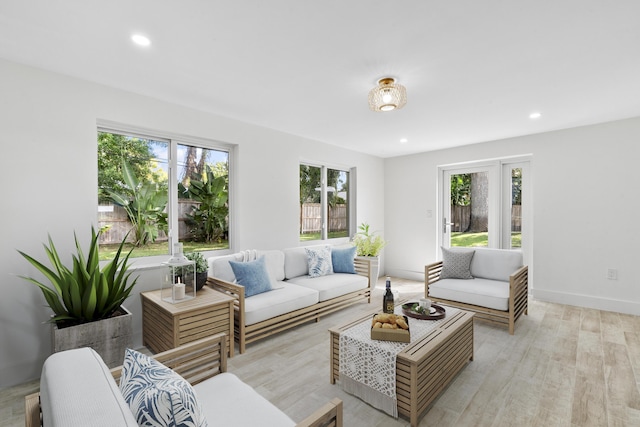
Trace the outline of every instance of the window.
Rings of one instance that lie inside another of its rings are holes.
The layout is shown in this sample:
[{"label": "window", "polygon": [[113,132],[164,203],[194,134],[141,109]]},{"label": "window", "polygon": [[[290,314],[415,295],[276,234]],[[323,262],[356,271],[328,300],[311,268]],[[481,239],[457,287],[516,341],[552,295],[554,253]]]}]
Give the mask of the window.
[{"label": "window", "polygon": [[350,232],[349,171],[305,164],[300,164],[300,214],[299,229],[301,241],[320,240],[349,237]]},{"label": "window", "polygon": [[170,254],[171,244],[175,241],[183,243],[184,252],[219,250],[229,248],[229,206],[228,199],[229,177],[229,150],[222,148],[211,148],[215,145],[207,140],[193,143],[171,138],[153,137],[103,128],[98,128],[98,222],[102,233],[100,241],[100,259],[111,259],[120,242],[126,237],[127,249],[134,247],[132,257],[139,257]]}]

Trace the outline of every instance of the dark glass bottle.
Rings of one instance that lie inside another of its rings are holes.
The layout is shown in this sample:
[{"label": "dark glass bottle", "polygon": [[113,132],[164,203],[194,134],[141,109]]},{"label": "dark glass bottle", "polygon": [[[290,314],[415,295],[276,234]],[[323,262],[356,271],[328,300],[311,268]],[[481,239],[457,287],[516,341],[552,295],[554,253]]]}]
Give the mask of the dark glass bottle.
[{"label": "dark glass bottle", "polygon": [[390,287],[391,285],[391,281],[389,275],[386,278],[386,288],[385,293],[383,299],[383,313],[394,313],[394,299],[393,294]]}]

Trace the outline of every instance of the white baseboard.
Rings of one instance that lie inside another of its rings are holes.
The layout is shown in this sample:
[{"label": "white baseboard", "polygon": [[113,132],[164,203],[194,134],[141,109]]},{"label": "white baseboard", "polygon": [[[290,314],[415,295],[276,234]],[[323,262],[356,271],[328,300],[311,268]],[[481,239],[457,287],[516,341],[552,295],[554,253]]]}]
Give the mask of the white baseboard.
[{"label": "white baseboard", "polygon": [[409,280],[424,281],[424,270],[419,272],[407,270],[399,269],[385,269],[385,275],[396,277]]},{"label": "white baseboard", "polygon": [[541,290],[534,289],[530,291],[533,298],[542,301],[595,309],[635,315],[640,315],[640,303],[586,295],[565,293],[553,291]]}]

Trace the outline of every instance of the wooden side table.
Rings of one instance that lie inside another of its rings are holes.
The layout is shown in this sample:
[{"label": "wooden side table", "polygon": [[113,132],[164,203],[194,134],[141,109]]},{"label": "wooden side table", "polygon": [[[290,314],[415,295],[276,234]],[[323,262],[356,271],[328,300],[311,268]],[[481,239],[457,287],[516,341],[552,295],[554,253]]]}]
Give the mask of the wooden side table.
[{"label": "wooden side table", "polygon": [[196,297],[190,300],[174,304],[161,300],[161,290],[144,292],[140,294],[141,298],[143,315],[143,345],[156,353],[177,347],[183,344],[222,332],[227,334],[227,346],[229,358],[233,356],[234,350],[234,299],[226,295],[205,286],[197,292]]}]

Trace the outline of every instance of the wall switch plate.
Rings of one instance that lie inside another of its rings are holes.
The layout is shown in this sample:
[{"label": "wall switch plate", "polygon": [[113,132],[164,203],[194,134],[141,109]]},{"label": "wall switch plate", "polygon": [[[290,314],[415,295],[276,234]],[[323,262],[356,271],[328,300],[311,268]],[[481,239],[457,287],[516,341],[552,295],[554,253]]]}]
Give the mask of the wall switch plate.
[{"label": "wall switch plate", "polygon": [[618,278],[618,270],[616,269],[609,268],[607,271],[607,279],[610,280],[617,280]]}]

